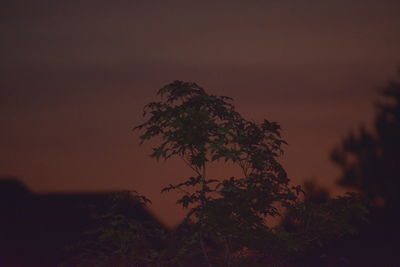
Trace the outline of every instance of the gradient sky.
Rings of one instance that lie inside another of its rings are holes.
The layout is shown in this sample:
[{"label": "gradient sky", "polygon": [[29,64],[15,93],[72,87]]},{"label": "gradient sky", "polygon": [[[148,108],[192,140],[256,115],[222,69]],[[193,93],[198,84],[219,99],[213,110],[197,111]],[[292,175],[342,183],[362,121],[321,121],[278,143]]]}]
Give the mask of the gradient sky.
[{"label": "gradient sky", "polygon": [[[158,194],[163,186],[181,180],[192,173],[178,161],[159,163],[147,157],[151,150],[148,145],[139,147],[138,135],[130,130],[141,121],[142,107],[149,102],[157,99],[155,93],[162,86],[176,79],[196,82],[210,93],[233,97],[238,111],[249,119],[260,120],[264,118],[281,123],[284,137],[289,143],[282,161],[293,181],[297,183],[308,177],[317,177],[319,183],[339,192],[333,185],[340,172],[329,160],[329,151],[351,130],[357,129],[360,123],[368,124],[372,120],[376,89],[395,77],[396,68],[400,63],[400,1],[394,0],[258,1],[43,1],[14,1],[2,1],[0,15],[1,44],[0,79],[0,175],[16,175],[35,192],[82,191],[104,191],[120,189],[135,189],[153,199],[152,211],[169,224],[176,223],[183,213],[173,206],[176,196]],[[225,174],[226,169],[215,167],[214,174]]]}]

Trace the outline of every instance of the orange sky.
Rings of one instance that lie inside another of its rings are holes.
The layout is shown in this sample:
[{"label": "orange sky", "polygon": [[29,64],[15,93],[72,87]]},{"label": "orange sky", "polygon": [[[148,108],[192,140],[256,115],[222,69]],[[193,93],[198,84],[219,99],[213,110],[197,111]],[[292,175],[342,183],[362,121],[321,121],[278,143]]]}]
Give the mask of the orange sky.
[{"label": "orange sky", "polygon": [[27,3],[20,1],[6,1],[0,15],[2,35],[0,71],[0,118],[2,122],[0,144],[0,175],[15,175],[36,192],[136,189],[152,199],[155,213],[170,224],[177,222],[175,216],[178,212],[174,205],[175,195],[159,195],[160,189],[167,184],[182,179],[191,172],[179,162],[158,163],[147,157],[150,151],[148,146],[138,147],[137,134],[131,132],[132,127],[141,122],[142,106],[156,99],[155,93],[163,85],[177,79],[196,82],[211,93],[232,96],[238,111],[248,118],[258,120],[265,118],[281,123],[284,137],[289,143],[282,161],[293,181],[300,182],[307,177],[317,177],[319,184],[332,187],[339,172],[329,161],[329,152],[349,130],[356,129],[360,123],[369,123],[372,117],[375,89],[395,77],[395,67],[400,64],[400,30],[400,1],[332,1],[245,1],[193,1],[119,1],[110,5],[105,1],[48,1],[40,0]]}]

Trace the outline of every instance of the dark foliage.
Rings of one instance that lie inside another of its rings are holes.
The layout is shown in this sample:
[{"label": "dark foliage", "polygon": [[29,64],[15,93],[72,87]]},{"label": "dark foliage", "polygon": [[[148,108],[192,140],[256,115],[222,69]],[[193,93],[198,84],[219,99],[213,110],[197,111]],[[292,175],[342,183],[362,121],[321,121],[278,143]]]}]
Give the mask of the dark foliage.
[{"label": "dark foliage", "polygon": [[400,252],[397,244],[400,237],[400,195],[398,191],[400,183],[400,81],[393,81],[380,90],[381,100],[376,104],[377,110],[371,131],[362,126],[357,133],[350,133],[332,153],[332,160],[342,169],[342,176],[338,182],[341,185],[359,191],[369,205],[370,209],[369,224],[363,227],[357,239],[348,240],[347,244],[351,244],[349,249],[352,253],[348,258],[353,258],[353,262],[362,262],[370,266],[379,266],[383,260],[389,266],[399,264],[398,252]]},{"label": "dark foliage", "polygon": [[[157,137],[161,144],[153,148],[152,157],[166,160],[173,156],[179,156],[196,174],[180,184],[167,186],[163,191],[178,190],[185,194],[176,202],[189,210],[183,225],[174,233],[179,240],[175,261],[181,265],[196,262],[201,265],[232,266],[250,265],[254,266],[285,265],[290,264],[303,255],[312,247],[354,231],[352,218],[364,216],[365,210],[354,195],[339,198],[322,203],[302,202],[298,197],[302,190],[299,186],[289,187],[289,178],[277,159],[283,153],[282,145],[287,144],[281,138],[279,124],[265,120],[260,124],[245,119],[235,110],[230,98],[206,94],[204,89],[193,83],[176,81],[159,90],[158,94],[163,98],[160,102],[152,102],[145,107],[144,117],[149,114],[148,120],[134,129],[142,131],[141,142]],[[219,160],[236,164],[241,168],[243,176],[214,179],[208,177],[207,166]],[[288,221],[297,221],[297,227],[291,231],[283,227],[267,227],[266,220],[283,215],[278,208],[289,211],[286,216]]]},{"label": "dark foliage", "polygon": [[89,208],[95,223],[84,235],[80,242],[68,247],[69,257],[61,266],[119,266],[123,267],[138,266],[161,266],[161,261],[159,251],[162,251],[165,245],[166,230],[157,223],[145,210],[146,204],[150,202],[146,197],[137,194],[135,191],[129,191],[112,194],[102,203],[97,203]]},{"label": "dark foliage", "polygon": [[369,199],[378,205],[384,206],[388,208],[395,208],[400,202],[400,196],[398,189],[400,186],[400,138],[400,82],[393,82],[381,90],[382,101],[377,104],[377,114],[375,118],[373,131],[368,131],[362,126],[357,134],[352,133],[344,139],[340,147],[336,148],[332,154],[332,160],[343,170],[343,175],[339,182],[340,185],[347,186],[360,191]]}]

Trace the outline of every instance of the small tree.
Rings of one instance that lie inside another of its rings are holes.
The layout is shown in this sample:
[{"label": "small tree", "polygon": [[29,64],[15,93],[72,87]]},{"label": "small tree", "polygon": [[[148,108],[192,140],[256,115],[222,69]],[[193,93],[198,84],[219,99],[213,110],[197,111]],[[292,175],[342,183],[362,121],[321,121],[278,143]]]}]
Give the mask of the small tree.
[{"label": "small tree", "polygon": [[[258,250],[262,256],[266,248],[265,240],[274,240],[271,230],[265,224],[266,216],[279,216],[277,204],[287,206],[296,199],[296,195],[288,186],[289,180],[284,170],[276,158],[283,153],[281,146],[286,143],[281,139],[279,124],[265,120],[260,124],[245,120],[234,108],[229,97],[211,95],[194,83],[176,81],[158,90],[158,95],[162,96],[162,101],[149,103],[144,110],[144,116],[150,116],[146,122],[134,128],[142,131],[141,142],[157,137],[161,138],[161,144],[153,148],[152,157],[158,159],[162,158],[166,160],[174,156],[180,157],[196,174],[180,184],[167,186],[163,191],[180,190],[186,193],[176,202],[189,209],[185,222],[191,230],[191,235],[186,237],[185,244],[192,247],[191,252],[198,245],[206,263],[210,266],[214,262],[229,266],[235,256],[238,257],[243,250],[249,249]],[[239,165],[243,172],[243,177],[238,178],[232,177],[220,180],[212,179],[207,174],[208,165],[220,159]],[[183,247],[183,251],[189,251],[188,247]]]}]

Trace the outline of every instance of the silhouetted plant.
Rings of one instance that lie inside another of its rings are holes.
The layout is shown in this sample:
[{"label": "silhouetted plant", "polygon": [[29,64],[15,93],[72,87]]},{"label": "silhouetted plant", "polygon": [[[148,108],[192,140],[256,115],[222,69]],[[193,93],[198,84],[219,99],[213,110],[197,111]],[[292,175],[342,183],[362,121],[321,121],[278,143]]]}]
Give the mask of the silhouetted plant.
[{"label": "silhouetted plant", "polygon": [[[231,265],[233,258],[245,249],[252,249],[260,252],[270,245],[264,242],[272,233],[265,223],[267,216],[278,216],[277,202],[286,207],[296,200],[296,192],[288,187],[289,180],[284,170],[276,158],[283,153],[281,146],[286,143],[280,138],[280,126],[276,123],[265,120],[260,124],[245,120],[234,108],[229,97],[210,95],[206,93],[204,89],[193,83],[176,81],[159,90],[158,94],[162,97],[162,101],[149,103],[144,110],[144,116],[150,113],[150,118],[144,123],[134,129],[145,131],[140,137],[143,142],[156,137],[161,137],[161,144],[153,148],[152,157],[167,159],[173,156],[178,156],[193,170],[196,175],[179,184],[166,187],[162,191],[179,190],[186,193],[176,202],[189,209],[185,222],[191,229],[191,236],[187,236],[183,248],[187,252],[186,244],[192,246],[192,253],[196,246],[209,266],[214,262],[220,265]],[[207,173],[207,165],[219,160],[228,161],[239,165],[243,172],[243,178],[211,179]]]},{"label": "silhouetted plant", "polygon": [[304,197],[302,201],[298,201],[288,209],[279,227],[283,228],[278,233],[286,236],[290,252],[289,256],[291,263],[295,266],[319,266],[329,264],[333,266],[342,265],[344,257],[339,258],[331,254],[328,246],[345,238],[351,237],[359,232],[359,226],[365,223],[368,211],[357,193],[348,193],[344,196],[330,198],[327,190],[323,188],[318,187],[313,180],[304,181],[303,190]]},{"label": "silhouetted plant", "polygon": [[134,266],[162,266],[161,254],[166,233],[164,229],[150,218],[143,210],[150,201],[146,197],[139,195],[134,191],[128,191],[110,195],[109,199],[104,204],[104,206],[98,205],[90,210],[93,213],[95,226],[87,231],[80,243],[73,245],[69,250],[74,256],[69,259],[61,266],[102,266],[106,267],[111,266],[127,267]]},{"label": "silhouetted plant", "polygon": [[381,90],[381,96],[385,99],[377,104],[377,114],[374,121],[374,127],[372,131],[368,131],[362,126],[357,133],[351,133],[343,140],[341,145],[334,150],[331,155],[332,159],[342,170],[342,176],[338,183],[345,186],[358,190],[362,193],[369,199],[379,206],[384,206],[390,209],[398,207],[400,203],[400,196],[398,189],[400,186],[400,117],[400,82],[392,82]]},{"label": "silhouetted plant", "polygon": [[[355,231],[353,223],[354,218],[363,218],[365,210],[355,195],[326,200],[321,202],[299,201],[298,195],[303,192],[300,186],[290,187],[287,175],[277,159],[283,152],[282,145],[287,144],[281,138],[279,124],[265,120],[260,124],[244,119],[234,108],[229,97],[211,95],[194,83],[176,81],[158,90],[162,101],[152,102],[145,106],[143,116],[150,118],[134,129],[142,131],[140,138],[142,143],[151,139],[156,139],[161,143],[154,147],[150,157],[167,160],[172,157],[180,157],[196,174],[181,183],[165,187],[162,192],[176,190],[184,194],[177,202],[189,211],[184,221],[171,237],[169,249],[164,255],[175,254],[168,261],[178,266],[195,265],[199,265],[236,266],[250,265],[255,266],[284,265],[292,262],[312,247]],[[207,174],[208,165],[220,160],[236,164],[242,171],[242,176],[214,179]],[[282,216],[278,206],[287,211],[285,219],[299,222],[296,229],[286,229],[283,224],[276,227],[268,227],[266,222],[269,218]]]},{"label": "silhouetted plant", "polygon": [[368,130],[361,126],[357,133],[351,132],[332,153],[330,158],[341,168],[342,174],[338,184],[360,192],[368,204],[369,210],[369,224],[362,227],[362,231],[358,238],[347,242],[351,247],[352,254],[358,254],[357,262],[364,262],[371,266],[381,265],[383,260],[387,266],[398,266],[398,243],[400,236],[399,226],[400,222],[400,195],[398,191],[400,183],[400,81],[392,81],[380,90],[380,100],[376,106],[376,113],[372,129]]}]

